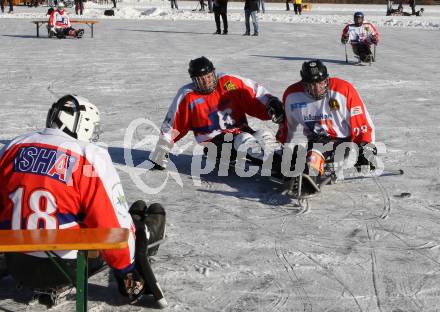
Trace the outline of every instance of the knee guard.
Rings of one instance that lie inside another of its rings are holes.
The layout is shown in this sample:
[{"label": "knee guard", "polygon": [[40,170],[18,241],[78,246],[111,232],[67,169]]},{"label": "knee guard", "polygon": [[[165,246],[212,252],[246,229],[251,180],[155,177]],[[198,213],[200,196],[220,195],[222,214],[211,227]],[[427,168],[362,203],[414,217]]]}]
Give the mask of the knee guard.
[{"label": "knee guard", "polygon": [[246,154],[253,158],[261,160],[263,160],[264,153],[262,148],[254,136],[246,132],[242,132],[236,136],[235,135],[233,145],[234,143],[234,149],[237,151],[246,151]]},{"label": "knee guard", "polygon": [[264,130],[257,130],[253,135],[254,137],[260,145],[264,150],[269,149],[275,149],[279,147],[279,145],[275,137],[271,132]]}]

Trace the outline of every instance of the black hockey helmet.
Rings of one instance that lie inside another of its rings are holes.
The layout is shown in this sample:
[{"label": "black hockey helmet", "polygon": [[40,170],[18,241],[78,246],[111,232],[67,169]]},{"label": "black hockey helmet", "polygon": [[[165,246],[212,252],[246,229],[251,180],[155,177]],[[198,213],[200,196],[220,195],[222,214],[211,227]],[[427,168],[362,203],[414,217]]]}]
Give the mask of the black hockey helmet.
[{"label": "black hockey helmet", "polygon": [[193,81],[195,90],[196,91],[201,94],[209,94],[213,92],[216,88],[218,83],[216,74],[215,73],[215,69],[211,61],[203,56],[190,61],[189,64],[188,72],[190,76]]},{"label": "black hockey helmet", "polygon": [[302,80],[302,82],[307,83],[316,83],[321,82],[328,78],[328,75],[326,66],[318,59],[309,61],[303,63],[302,68],[300,72]]},{"label": "black hockey helmet", "polygon": [[363,12],[362,12],[359,11],[354,13],[354,22],[356,26],[358,26],[362,25],[362,24],[364,20],[364,16]]},{"label": "black hockey helmet", "polygon": [[191,78],[195,77],[199,77],[205,75],[214,71],[215,69],[212,62],[208,59],[206,57],[202,56],[202,57],[197,58],[190,61],[189,64],[188,72]]}]

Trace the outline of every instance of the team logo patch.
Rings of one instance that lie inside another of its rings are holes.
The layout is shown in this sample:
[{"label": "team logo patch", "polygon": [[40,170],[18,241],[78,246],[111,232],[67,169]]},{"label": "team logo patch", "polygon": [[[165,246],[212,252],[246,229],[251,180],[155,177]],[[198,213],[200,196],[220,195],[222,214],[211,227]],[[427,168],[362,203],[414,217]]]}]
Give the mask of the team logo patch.
[{"label": "team logo patch", "polygon": [[340,109],[340,105],[336,99],[332,98],[331,98],[329,102],[329,104],[330,110],[335,111],[339,110]]},{"label": "team logo patch", "polygon": [[229,79],[224,85],[224,89],[227,91],[229,91],[236,90],[237,88]]},{"label": "team logo patch", "polygon": [[363,113],[362,108],[363,107],[358,106],[354,106],[356,107],[352,107],[350,112],[351,114],[351,116],[355,116],[360,115]]}]

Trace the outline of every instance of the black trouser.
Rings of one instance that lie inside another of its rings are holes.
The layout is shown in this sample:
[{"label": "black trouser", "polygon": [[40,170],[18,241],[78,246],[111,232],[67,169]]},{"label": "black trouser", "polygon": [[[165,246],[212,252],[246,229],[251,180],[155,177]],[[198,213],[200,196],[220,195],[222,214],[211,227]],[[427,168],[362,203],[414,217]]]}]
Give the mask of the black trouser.
[{"label": "black trouser", "polygon": [[299,14],[300,15],[302,11],[302,9],[301,4],[294,4],[294,10],[295,14]]},{"label": "black trouser", "polygon": [[409,3],[410,6],[412,11],[412,14],[415,15],[416,13],[415,6],[416,8],[415,0],[410,0]]},{"label": "black trouser", "polygon": [[113,8],[116,8],[116,0],[112,0],[113,4]]},{"label": "black trouser", "polygon": [[174,9],[174,8],[178,9],[177,1],[175,0],[170,0],[171,2],[171,8]]},{"label": "black trouser", "polygon": [[60,38],[64,38],[68,36],[69,36],[71,31],[76,31],[75,29],[71,27],[66,27],[68,28],[58,28],[56,34],[57,37]]},{"label": "black trouser", "polygon": [[368,57],[372,54],[371,52],[370,45],[369,45],[365,43],[359,43],[352,46],[353,52],[355,55],[359,56],[360,60],[363,61],[368,61],[367,58]]},{"label": "black trouser", "polygon": [[75,2],[75,12],[78,16],[78,12],[79,12],[81,16],[83,13],[83,0],[77,0],[73,1]]},{"label": "black trouser", "polygon": [[220,16],[221,16],[223,23],[223,29],[226,34],[228,31],[227,12],[227,11],[226,7],[215,6],[214,4],[214,14],[216,26],[217,33],[221,31]]},{"label": "black trouser", "polygon": [[[9,12],[12,12],[13,10],[13,0],[8,0],[9,6]],[[1,7],[1,11],[4,12],[4,2],[7,0],[0,0]]]},{"label": "black trouser", "polygon": [[289,5],[290,0],[286,0],[286,10],[290,10],[290,6]]},{"label": "black trouser", "polygon": [[[16,281],[21,283],[27,287],[39,289],[45,289],[56,288],[66,286],[71,284],[70,282],[49,258],[42,258],[20,253],[7,253],[5,254],[8,270],[11,275]],[[76,285],[76,259],[64,259],[54,256],[55,259],[72,280],[74,284],[72,286]],[[91,276],[97,272],[104,264],[101,258],[99,256],[98,258],[88,259],[89,271],[89,276]]]}]

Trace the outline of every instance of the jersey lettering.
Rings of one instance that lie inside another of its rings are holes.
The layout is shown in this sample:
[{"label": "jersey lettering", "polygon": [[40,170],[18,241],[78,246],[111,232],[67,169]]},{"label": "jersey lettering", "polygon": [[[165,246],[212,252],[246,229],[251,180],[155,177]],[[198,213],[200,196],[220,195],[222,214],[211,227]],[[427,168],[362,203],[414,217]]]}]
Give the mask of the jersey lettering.
[{"label": "jersey lettering", "polygon": [[27,147],[24,147],[19,150],[14,160],[14,171],[22,173],[30,173],[47,176],[61,182],[66,183],[68,182],[77,161],[76,157],[69,155],[62,151],[48,148],[31,146]]}]

